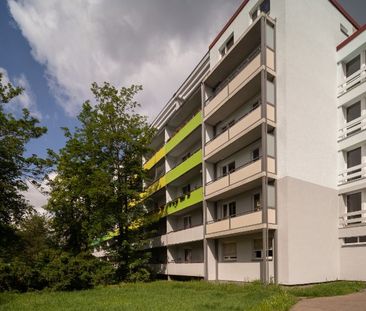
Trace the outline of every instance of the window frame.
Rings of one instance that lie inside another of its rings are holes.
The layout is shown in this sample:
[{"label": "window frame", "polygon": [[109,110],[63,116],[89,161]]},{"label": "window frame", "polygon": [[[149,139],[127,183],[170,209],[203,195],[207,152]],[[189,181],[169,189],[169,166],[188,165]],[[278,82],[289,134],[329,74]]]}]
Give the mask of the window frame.
[{"label": "window frame", "polygon": [[[233,262],[237,261],[237,243],[235,242],[226,242],[222,243],[222,260],[225,262]],[[235,253],[234,251],[233,253],[228,255],[224,252],[228,250],[224,248],[226,247],[227,249],[228,245],[233,246],[233,249],[235,249]]]}]

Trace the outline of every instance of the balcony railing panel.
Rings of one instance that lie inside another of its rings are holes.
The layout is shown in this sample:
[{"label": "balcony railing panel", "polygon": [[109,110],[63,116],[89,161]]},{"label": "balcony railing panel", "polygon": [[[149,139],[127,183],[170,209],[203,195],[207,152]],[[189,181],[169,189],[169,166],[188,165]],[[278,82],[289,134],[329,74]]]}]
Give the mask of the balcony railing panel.
[{"label": "balcony railing panel", "polygon": [[366,162],[352,167],[351,167],[343,171],[339,174],[339,185],[341,185],[354,181],[362,179],[366,177]]},{"label": "balcony railing panel", "polygon": [[366,129],[366,115],[364,115],[360,117],[353,120],[349,122],[343,127],[339,130],[338,140],[340,140],[345,139],[345,138],[360,132],[362,130]]},{"label": "balcony railing panel", "polygon": [[354,212],[346,213],[342,216],[340,217],[340,221],[339,223],[340,227],[345,227],[351,225],[363,224],[364,226],[366,223],[366,210],[360,210]]},{"label": "balcony railing panel", "polygon": [[206,185],[205,190],[205,194],[208,195],[209,195],[218,191],[229,186],[229,177],[228,175],[226,176],[221,178]]},{"label": "balcony railing panel", "polygon": [[182,230],[169,232],[167,235],[167,241],[168,245],[171,245],[184,243],[194,241],[202,240],[203,238],[203,225],[198,225],[200,226],[196,226]]},{"label": "balcony railing panel", "polygon": [[[211,221],[207,223],[206,228],[206,234],[211,234],[234,229],[243,228],[255,225],[262,224],[263,222],[262,213],[262,209],[257,211],[251,211],[235,215],[236,216],[230,216],[227,218]],[[276,209],[268,209],[268,223],[272,224],[276,224]]]},{"label": "balcony railing panel", "polygon": [[344,83],[340,84],[338,88],[338,96],[340,96],[344,94],[349,90],[366,81],[366,67],[364,67],[362,68],[350,76],[345,79]]}]

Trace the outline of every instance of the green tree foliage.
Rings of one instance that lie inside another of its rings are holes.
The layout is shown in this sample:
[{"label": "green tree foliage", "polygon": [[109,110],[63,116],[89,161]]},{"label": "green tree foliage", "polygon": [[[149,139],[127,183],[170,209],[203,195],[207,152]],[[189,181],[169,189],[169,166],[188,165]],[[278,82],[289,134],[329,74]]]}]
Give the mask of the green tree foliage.
[{"label": "green tree foliage", "polygon": [[40,179],[43,173],[43,166],[45,162],[34,154],[30,156],[26,156],[26,144],[32,139],[38,138],[46,132],[46,128],[38,126],[39,122],[36,118],[32,117],[27,109],[23,109],[22,117],[16,118],[10,113],[4,112],[4,105],[12,105],[12,99],[21,94],[23,90],[8,83],[3,83],[3,76],[0,72],[0,253],[7,254],[6,248],[14,244],[16,237],[14,231],[14,227],[31,208],[19,192],[27,190],[27,186],[25,182],[27,178],[33,182],[37,183]]},{"label": "green tree foliage", "polygon": [[64,128],[67,141],[65,146],[56,157],[57,163],[57,176],[51,185],[51,197],[47,208],[53,215],[53,226],[64,249],[76,254],[87,249],[91,241],[112,231],[117,230],[118,234],[113,245],[113,254],[118,266],[118,274],[121,279],[134,279],[131,275],[138,272],[144,274],[140,268],[145,262],[138,252],[142,240],[141,231],[136,228],[136,223],[143,218],[145,211],[139,200],[142,190],[142,181],[146,172],[141,168],[142,156],[148,152],[148,146],[154,133],[148,124],[146,118],[135,112],[138,105],[134,98],[137,93],[141,90],[141,86],[122,87],[118,89],[108,83],[100,86],[93,82],[91,90],[95,98],[94,104],[88,101],[83,104],[82,110],[78,117],[81,125],[72,132],[68,129]]}]

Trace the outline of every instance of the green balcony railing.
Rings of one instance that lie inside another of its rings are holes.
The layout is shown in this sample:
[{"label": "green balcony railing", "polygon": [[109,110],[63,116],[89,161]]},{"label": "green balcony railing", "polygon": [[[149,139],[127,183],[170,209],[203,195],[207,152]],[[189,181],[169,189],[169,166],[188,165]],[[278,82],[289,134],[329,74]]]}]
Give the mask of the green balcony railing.
[{"label": "green balcony railing", "polygon": [[181,127],[165,145],[161,148],[148,160],[144,163],[143,168],[149,170],[157,163],[167,154],[172,150],[200,125],[201,125],[203,120],[201,111],[200,111],[192,117],[185,125]]},{"label": "green balcony railing", "polygon": [[203,187],[199,187],[188,194],[182,196],[166,204],[166,215],[170,215],[189,207],[194,205],[203,201]]}]

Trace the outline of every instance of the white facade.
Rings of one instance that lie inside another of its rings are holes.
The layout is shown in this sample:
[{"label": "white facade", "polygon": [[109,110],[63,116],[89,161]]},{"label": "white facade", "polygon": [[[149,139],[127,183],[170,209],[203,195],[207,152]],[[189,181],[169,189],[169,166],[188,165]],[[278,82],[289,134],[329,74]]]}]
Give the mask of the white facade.
[{"label": "white facade", "polygon": [[[193,190],[202,187],[202,200],[166,216],[164,243],[157,244],[168,258],[159,269],[166,275],[202,277],[208,280],[249,281],[260,279],[265,282],[274,281],[283,284],[302,284],[345,279],[366,279],[366,262],[366,180],[366,33],[344,11],[335,0],[246,0],[210,46],[208,53],[153,124],[160,130],[152,145],[158,151],[184,132],[179,130],[191,114],[201,108],[202,120],[201,125],[190,133],[154,165],[151,170],[163,167],[166,175],[165,186],[151,196],[160,205],[184,197],[180,203],[193,197]],[[202,150],[202,164],[188,170],[171,182],[169,173],[183,157],[183,164],[187,162],[186,151]],[[180,262],[185,264],[169,270],[168,266]]]}]

